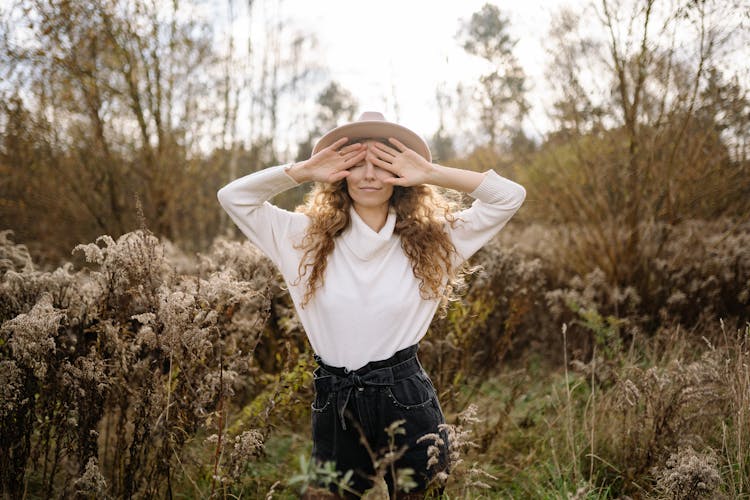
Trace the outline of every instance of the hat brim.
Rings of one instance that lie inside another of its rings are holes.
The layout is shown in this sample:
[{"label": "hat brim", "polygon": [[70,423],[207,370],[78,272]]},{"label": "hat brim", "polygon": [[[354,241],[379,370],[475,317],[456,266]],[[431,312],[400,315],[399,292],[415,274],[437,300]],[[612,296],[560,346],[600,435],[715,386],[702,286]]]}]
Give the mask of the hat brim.
[{"label": "hat brim", "polygon": [[365,138],[382,138],[387,139],[391,137],[395,138],[406,146],[422,156],[428,161],[432,161],[430,150],[428,145],[424,139],[414,132],[403,126],[390,122],[379,120],[373,120],[369,121],[358,121],[343,125],[333,129],[320,138],[315,145],[312,152],[313,155],[332,144],[341,138],[346,137],[350,139]]}]

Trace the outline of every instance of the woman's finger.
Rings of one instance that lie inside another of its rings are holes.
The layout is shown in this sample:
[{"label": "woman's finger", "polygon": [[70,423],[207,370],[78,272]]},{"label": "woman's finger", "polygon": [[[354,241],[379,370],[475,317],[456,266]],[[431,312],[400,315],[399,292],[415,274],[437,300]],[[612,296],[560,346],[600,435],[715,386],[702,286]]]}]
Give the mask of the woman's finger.
[{"label": "woman's finger", "polygon": [[340,149],[338,153],[348,153],[352,151],[358,151],[364,146],[360,143],[354,143]]},{"label": "woman's finger", "polygon": [[395,157],[399,152],[399,151],[388,146],[384,144],[377,142],[379,143],[373,143],[373,146],[379,151],[381,151],[388,154],[393,157]]},{"label": "woman's finger", "polygon": [[367,152],[364,148],[363,150],[351,152],[343,157],[345,163],[349,163],[354,159],[359,158],[357,157],[363,158],[367,153]]},{"label": "woman's finger", "polygon": [[334,150],[344,144],[348,141],[348,137],[343,137],[333,143],[325,149],[327,149]]},{"label": "woman's finger", "polygon": [[375,144],[375,151],[386,157],[385,159],[392,162],[398,153],[396,150],[387,146],[379,144]]},{"label": "woman's finger", "polygon": [[399,141],[396,139],[391,137],[387,139],[393,144],[395,144],[399,151],[402,152],[406,151],[408,148]]},{"label": "woman's finger", "polygon": [[351,172],[347,170],[342,170],[333,174],[329,177],[329,181],[332,183],[339,181],[351,174]]},{"label": "woman's finger", "polygon": [[406,178],[402,177],[394,177],[392,178],[387,178],[382,181],[384,183],[390,184],[396,186],[408,187],[409,185],[408,181]]},{"label": "woman's finger", "polygon": [[373,164],[386,170],[392,173],[397,174],[392,164],[379,158],[373,154],[369,156]]}]

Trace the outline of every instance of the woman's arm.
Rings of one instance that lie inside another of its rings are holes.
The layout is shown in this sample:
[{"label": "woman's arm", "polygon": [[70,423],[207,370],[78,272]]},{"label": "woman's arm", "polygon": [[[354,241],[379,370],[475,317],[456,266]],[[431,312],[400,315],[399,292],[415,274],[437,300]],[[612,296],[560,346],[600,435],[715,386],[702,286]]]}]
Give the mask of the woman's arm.
[{"label": "woman's arm", "polygon": [[290,250],[289,246],[282,243],[294,225],[303,222],[304,215],[293,213],[272,205],[269,200],[274,196],[299,184],[285,171],[291,164],[284,164],[264,169],[237,179],[218,190],[217,197],[220,204],[247,238],[278,266]]},{"label": "woman's arm", "polygon": [[464,192],[476,199],[471,207],[455,214],[460,220],[454,227],[448,226],[449,233],[462,261],[467,259],[499,232],[520,207],[526,196],[525,188],[519,184],[498,174],[492,170],[482,173],[443,166],[430,162],[395,139],[390,138],[396,149],[380,143],[372,143],[369,149],[368,158],[375,165],[390,171],[398,177],[383,180],[394,185],[407,186],[422,184],[431,184]]},{"label": "woman's arm", "polygon": [[470,208],[454,213],[457,220],[455,227],[448,225],[448,231],[460,257],[458,263],[468,259],[497,234],[518,210],[525,199],[526,191],[524,187],[517,183],[498,174],[493,170],[489,170],[482,174],[477,174],[483,177],[481,183],[472,191],[467,194],[475,199]]},{"label": "woman's arm", "polygon": [[455,190],[467,193],[471,193],[481,184],[485,177],[486,173],[484,173],[443,166],[432,162],[430,171],[425,183]]},{"label": "woman's arm", "polygon": [[357,144],[336,150],[349,139],[343,138],[328,147],[323,149],[307,160],[295,163],[289,163],[265,169],[232,181],[217,192],[217,197],[221,205],[249,240],[268,256],[280,268],[281,262],[288,258],[295,258],[295,254],[290,242],[289,236],[306,225],[307,219],[305,215],[287,211],[273,205],[269,201],[273,196],[307,181],[335,182],[347,176],[349,167],[364,157],[365,151],[361,144]]}]

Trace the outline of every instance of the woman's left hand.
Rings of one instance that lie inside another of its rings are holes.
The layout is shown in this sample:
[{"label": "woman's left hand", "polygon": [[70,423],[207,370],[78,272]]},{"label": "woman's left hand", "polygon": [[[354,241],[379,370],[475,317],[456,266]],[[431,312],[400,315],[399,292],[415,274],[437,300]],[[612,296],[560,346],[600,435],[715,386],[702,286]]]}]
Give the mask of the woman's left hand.
[{"label": "woman's left hand", "polygon": [[379,142],[372,142],[368,148],[367,158],[376,166],[391,172],[395,177],[382,180],[383,182],[393,185],[406,187],[429,183],[434,171],[434,165],[423,157],[394,138],[387,138],[397,149]]}]

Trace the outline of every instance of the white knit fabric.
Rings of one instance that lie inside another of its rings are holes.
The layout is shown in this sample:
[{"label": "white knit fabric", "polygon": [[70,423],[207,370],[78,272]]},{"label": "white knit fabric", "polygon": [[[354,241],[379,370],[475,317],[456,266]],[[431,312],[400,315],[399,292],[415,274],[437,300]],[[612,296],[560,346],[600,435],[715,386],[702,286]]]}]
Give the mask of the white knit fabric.
[{"label": "white knit fabric", "polygon": [[[439,305],[439,300],[422,300],[419,291],[419,281],[413,274],[410,261],[401,248],[399,236],[392,234],[397,217],[392,208],[383,228],[377,233],[363,221],[354,209],[350,209],[351,224],[336,241],[335,248],[329,257],[323,285],[304,308],[300,307],[305,290],[305,280],[294,286],[302,251],[294,248],[304,234],[308,221],[307,215],[281,209],[268,202],[273,196],[299,184],[284,171],[291,163],[270,168],[236,179],[220,189],[217,194],[220,204],[250,241],[268,256],[279,269],[289,288],[290,294],[312,347],[325,363],[354,370],[371,361],[389,358],[397,351],[417,342],[424,336]],[[456,213],[462,220],[453,228],[446,224],[447,230],[462,260],[470,257],[494,236],[520,207],[525,197],[525,188],[489,169],[480,185],[469,195],[476,199],[469,208]]]}]

